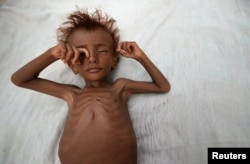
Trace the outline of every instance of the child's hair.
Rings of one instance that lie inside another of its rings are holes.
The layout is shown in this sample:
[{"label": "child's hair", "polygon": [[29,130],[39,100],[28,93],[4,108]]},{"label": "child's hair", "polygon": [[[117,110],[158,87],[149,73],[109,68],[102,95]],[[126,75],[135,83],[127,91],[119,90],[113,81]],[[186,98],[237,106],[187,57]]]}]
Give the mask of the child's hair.
[{"label": "child's hair", "polygon": [[102,28],[106,30],[106,31],[110,33],[113,40],[113,41],[114,50],[119,42],[119,30],[115,23],[116,23],[116,20],[115,20],[111,17],[105,13],[103,13],[99,10],[96,9],[93,13],[89,13],[87,9],[82,9],[82,10],[77,7],[77,10],[73,12],[68,16],[66,21],[57,29],[57,40],[60,42],[66,42],[68,37],[74,29],[83,28],[87,30],[93,30],[98,28]]}]

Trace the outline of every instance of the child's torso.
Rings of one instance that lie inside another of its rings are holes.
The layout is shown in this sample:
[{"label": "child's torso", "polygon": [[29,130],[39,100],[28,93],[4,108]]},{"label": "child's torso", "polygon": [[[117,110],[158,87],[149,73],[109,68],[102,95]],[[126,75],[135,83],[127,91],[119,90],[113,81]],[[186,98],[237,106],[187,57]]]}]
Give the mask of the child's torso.
[{"label": "child's torso", "polygon": [[69,113],[59,147],[59,155],[62,163],[68,163],[72,164],[77,163],[81,164],[84,163],[90,164],[107,163],[131,164],[136,163],[136,138],[127,107],[126,99],[123,98],[119,91],[111,87],[104,89],[90,89],[75,93],[73,99],[72,104],[69,105]]}]

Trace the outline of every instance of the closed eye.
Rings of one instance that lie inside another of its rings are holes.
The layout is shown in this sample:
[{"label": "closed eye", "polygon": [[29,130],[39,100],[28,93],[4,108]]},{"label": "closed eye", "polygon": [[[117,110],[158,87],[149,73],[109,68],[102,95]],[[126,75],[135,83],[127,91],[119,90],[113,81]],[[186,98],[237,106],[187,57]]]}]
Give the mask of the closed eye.
[{"label": "closed eye", "polygon": [[108,50],[97,50],[97,54],[104,54],[108,52]]}]

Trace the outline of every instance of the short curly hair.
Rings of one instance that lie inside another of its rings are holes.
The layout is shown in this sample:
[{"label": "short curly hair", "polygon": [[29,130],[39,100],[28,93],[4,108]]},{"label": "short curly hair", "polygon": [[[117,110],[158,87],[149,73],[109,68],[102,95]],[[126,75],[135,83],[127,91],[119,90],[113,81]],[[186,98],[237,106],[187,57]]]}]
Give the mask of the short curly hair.
[{"label": "short curly hair", "polygon": [[69,14],[66,21],[57,29],[57,40],[60,42],[67,42],[67,39],[70,34],[75,30],[79,28],[83,28],[87,30],[94,30],[98,28],[101,28],[105,30],[110,33],[113,40],[113,45],[115,49],[118,44],[120,38],[119,34],[119,30],[117,26],[116,25],[116,20],[111,17],[105,13],[104,13],[97,9],[95,9],[95,11],[91,13],[86,9],[79,9],[77,6],[77,10]]}]

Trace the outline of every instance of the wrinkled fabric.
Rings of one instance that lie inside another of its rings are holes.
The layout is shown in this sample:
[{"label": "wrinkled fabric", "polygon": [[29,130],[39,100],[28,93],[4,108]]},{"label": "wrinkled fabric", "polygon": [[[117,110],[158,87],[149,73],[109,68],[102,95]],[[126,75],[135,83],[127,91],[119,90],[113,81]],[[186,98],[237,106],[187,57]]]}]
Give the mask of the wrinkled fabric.
[{"label": "wrinkled fabric", "polygon": [[[56,30],[63,21],[69,12],[75,10],[75,6],[92,9],[97,8],[106,12],[116,19],[121,32],[121,40],[136,41],[148,56],[158,67],[171,83],[171,91],[166,94],[146,94],[132,96],[129,101],[129,109],[138,140],[138,164],[195,164],[207,162],[207,147],[250,147],[250,64],[250,2],[246,0],[153,0],[108,0],[104,2],[93,0],[72,0],[57,1],[45,0],[41,1],[15,0],[2,0],[0,4],[0,48],[0,107],[0,164],[60,164],[57,153],[58,145],[67,113],[67,106],[63,101],[56,98],[14,86],[10,81],[11,74],[23,65],[56,44]],[[41,73],[41,77],[64,83],[71,83],[83,87],[85,82],[79,77],[74,75],[70,69],[58,60]],[[112,74],[112,80],[120,77],[138,80],[151,81],[150,76],[138,62],[121,57],[118,68]]]}]

